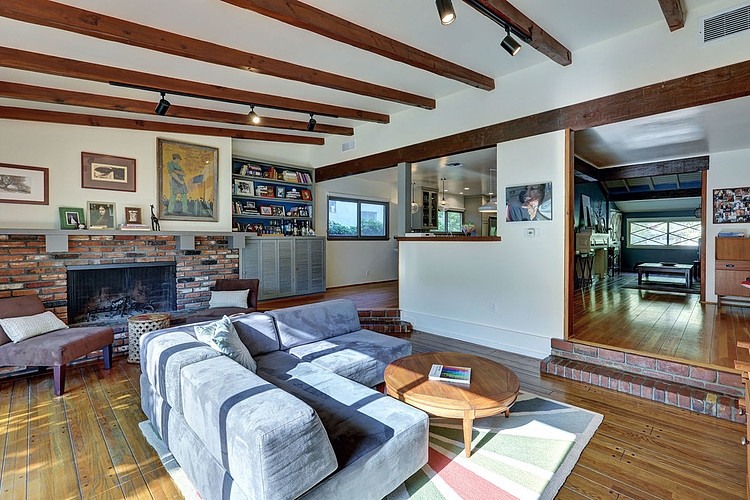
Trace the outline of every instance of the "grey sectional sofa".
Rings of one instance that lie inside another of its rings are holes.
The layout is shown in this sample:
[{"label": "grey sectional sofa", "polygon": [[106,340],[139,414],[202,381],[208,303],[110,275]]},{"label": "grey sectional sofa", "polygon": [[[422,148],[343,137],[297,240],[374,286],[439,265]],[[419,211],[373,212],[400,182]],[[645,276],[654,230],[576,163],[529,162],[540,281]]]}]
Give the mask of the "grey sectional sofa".
[{"label": "grey sectional sofa", "polygon": [[362,329],[353,302],[337,300],[261,313],[253,313],[232,318],[232,323],[257,363],[257,374],[195,339],[192,324],[144,334],[141,339],[141,393],[142,409],[204,499],[378,499],[384,497],[427,462],[428,415],[370,388],[382,382],[384,369],[391,361],[411,353],[409,342]]}]

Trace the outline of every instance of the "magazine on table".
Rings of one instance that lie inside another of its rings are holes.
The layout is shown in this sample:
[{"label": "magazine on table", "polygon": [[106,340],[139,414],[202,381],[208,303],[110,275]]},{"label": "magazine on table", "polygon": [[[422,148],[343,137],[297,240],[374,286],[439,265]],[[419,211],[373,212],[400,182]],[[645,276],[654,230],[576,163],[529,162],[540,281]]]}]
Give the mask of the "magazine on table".
[{"label": "magazine on table", "polygon": [[468,384],[470,383],[471,369],[470,367],[460,367],[437,364],[433,364],[429,373],[429,380],[435,380],[455,383]]}]

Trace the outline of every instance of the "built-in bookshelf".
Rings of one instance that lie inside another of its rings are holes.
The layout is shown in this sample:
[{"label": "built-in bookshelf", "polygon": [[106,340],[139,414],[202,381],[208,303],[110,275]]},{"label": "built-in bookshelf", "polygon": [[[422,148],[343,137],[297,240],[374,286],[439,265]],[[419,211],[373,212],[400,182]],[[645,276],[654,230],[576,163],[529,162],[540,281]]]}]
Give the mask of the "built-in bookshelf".
[{"label": "built-in bookshelf", "polygon": [[314,236],[313,215],[313,204],[314,182],[313,171],[302,168],[285,166],[250,159],[235,157],[232,162],[232,198],[233,230],[251,233],[261,236]]}]

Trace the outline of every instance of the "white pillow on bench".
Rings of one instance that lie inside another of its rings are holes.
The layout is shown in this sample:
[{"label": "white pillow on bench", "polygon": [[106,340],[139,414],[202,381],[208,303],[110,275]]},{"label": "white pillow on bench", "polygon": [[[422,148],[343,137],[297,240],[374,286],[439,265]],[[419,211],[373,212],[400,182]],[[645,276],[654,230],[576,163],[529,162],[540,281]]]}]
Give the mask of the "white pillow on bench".
[{"label": "white pillow on bench", "polygon": [[8,337],[15,343],[56,330],[69,328],[69,327],[50,311],[46,311],[39,314],[27,316],[0,319],[0,325],[3,329]]},{"label": "white pillow on bench", "polygon": [[211,297],[209,303],[209,309],[220,308],[247,308],[248,304],[247,299],[248,299],[249,289],[248,290],[226,291],[211,291]]}]

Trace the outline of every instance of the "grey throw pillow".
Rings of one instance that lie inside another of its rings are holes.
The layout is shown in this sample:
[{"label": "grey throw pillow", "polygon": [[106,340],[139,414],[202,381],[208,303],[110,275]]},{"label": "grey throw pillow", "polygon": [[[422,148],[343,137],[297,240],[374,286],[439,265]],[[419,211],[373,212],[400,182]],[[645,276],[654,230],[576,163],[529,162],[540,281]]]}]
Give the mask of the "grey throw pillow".
[{"label": "grey throw pillow", "polygon": [[229,357],[254,373],[256,372],[257,365],[247,348],[240,340],[238,335],[230,319],[226,315],[223,318],[205,325],[196,325],[194,329],[197,339],[213,348],[215,350]]},{"label": "grey throw pillow", "polygon": [[209,302],[209,308],[248,308],[248,298],[249,290],[238,290],[236,291],[211,291],[211,296]]}]

